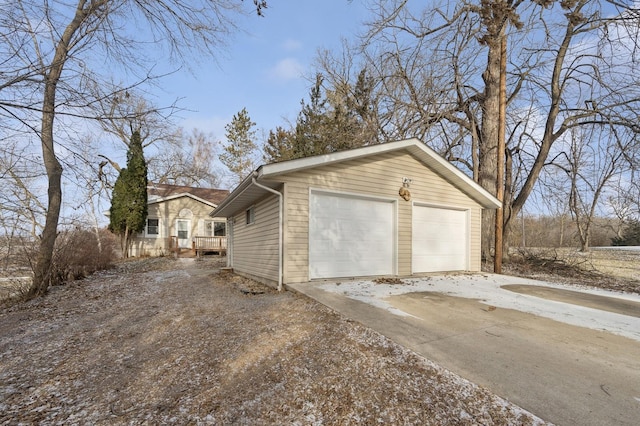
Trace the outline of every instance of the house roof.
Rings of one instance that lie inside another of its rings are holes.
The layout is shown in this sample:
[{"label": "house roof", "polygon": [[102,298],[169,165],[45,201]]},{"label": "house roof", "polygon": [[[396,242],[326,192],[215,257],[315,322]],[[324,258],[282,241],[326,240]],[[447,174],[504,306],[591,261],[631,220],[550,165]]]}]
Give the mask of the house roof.
[{"label": "house roof", "polygon": [[328,154],[309,157],[264,165],[261,166],[239,184],[226,199],[222,201],[210,215],[220,217],[228,217],[240,210],[247,208],[257,200],[269,193],[263,186],[273,189],[277,188],[282,182],[278,177],[292,172],[361,158],[396,151],[406,151],[413,155],[428,167],[478,203],[486,209],[496,209],[502,204],[491,194],[417,138],[403,140],[374,145]]},{"label": "house roof", "polygon": [[205,203],[215,207],[221,203],[229,194],[228,190],[194,187],[178,185],[174,185],[155,183],[150,182],[147,187],[148,195],[148,203],[151,204],[169,200],[185,196]]}]

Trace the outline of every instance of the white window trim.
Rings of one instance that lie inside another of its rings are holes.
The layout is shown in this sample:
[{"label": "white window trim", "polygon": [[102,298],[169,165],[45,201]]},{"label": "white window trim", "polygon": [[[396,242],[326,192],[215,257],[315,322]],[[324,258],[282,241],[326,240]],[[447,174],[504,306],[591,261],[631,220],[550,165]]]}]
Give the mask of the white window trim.
[{"label": "white window trim", "polygon": [[[212,219],[205,219],[203,220],[203,224],[202,235],[206,237],[213,236],[214,230],[214,220]],[[207,226],[210,224],[211,226],[211,230],[210,228],[211,234],[210,236],[208,233]]]},{"label": "white window trim", "polygon": [[[212,237],[216,236],[215,234],[216,228],[216,224],[221,224],[225,225],[225,235],[221,235],[226,237],[226,229],[227,221],[212,219],[204,219],[203,222],[203,227],[202,231],[204,236],[208,237]],[[211,230],[210,228],[211,233],[209,236],[207,233],[207,225],[210,224],[211,226]]]},{"label": "white window trim", "polygon": [[255,223],[255,205],[251,205],[245,212],[245,224],[247,225],[251,225]]}]

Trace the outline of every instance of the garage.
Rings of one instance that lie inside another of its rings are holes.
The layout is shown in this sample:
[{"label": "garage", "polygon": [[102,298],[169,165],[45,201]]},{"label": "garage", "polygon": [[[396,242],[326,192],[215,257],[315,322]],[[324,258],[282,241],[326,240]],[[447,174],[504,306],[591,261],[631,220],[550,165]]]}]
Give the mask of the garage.
[{"label": "garage", "polygon": [[244,179],[212,213],[212,217],[226,217],[234,232],[228,243],[228,266],[235,272],[281,289],[288,284],[328,279],[342,281],[347,278],[384,276],[391,277],[406,277],[413,273],[462,270],[481,271],[482,210],[498,208],[502,203],[420,140],[408,139],[262,165]]},{"label": "garage", "polygon": [[315,191],[311,191],[309,201],[310,206],[309,217],[309,275],[310,279],[383,275],[391,275],[395,273],[396,254],[396,200],[387,200],[357,195]]},{"label": "garage", "polygon": [[429,272],[469,270],[469,227],[468,210],[463,210],[415,204],[413,208],[412,231],[412,273]]}]

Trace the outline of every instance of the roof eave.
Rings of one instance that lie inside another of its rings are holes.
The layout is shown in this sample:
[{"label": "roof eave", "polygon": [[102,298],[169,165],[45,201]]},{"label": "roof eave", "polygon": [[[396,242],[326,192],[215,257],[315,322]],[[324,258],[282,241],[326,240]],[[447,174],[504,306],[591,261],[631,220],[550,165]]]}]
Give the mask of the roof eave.
[{"label": "roof eave", "polygon": [[378,144],[348,150],[302,158],[276,163],[269,164],[261,166],[262,171],[261,177],[266,178],[270,178],[274,176],[290,173],[300,170],[320,166],[324,164],[341,162],[356,159],[390,151],[396,150],[411,146],[422,142],[415,138],[398,141]]},{"label": "roof eave", "polygon": [[182,197],[188,197],[208,205],[214,208],[216,208],[217,205],[214,203],[194,195],[187,192],[183,192],[185,193],[180,193],[174,194],[164,197],[159,197],[155,199],[148,201],[147,205],[148,204],[154,204],[175,199]]},{"label": "roof eave", "polygon": [[258,181],[262,179],[267,180],[272,184],[277,182],[277,176],[286,174],[331,163],[335,163],[388,152],[406,149],[439,174],[486,209],[497,209],[503,204],[496,198],[465,174],[443,158],[416,137],[399,141],[368,146],[351,150],[275,163],[261,166],[244,179],[218,206],[209,216],[228,217],[237,212],[239,207],[247,204],[247,196],[240,200],[245,192],[256,193],[256,198],[268,192],[253,185],[253,178]]},{"label": "roof eave", "polygon": [[[421,142],[414,146],[420,150],[417,153],[415,149],[408,149],[413,153],[419,156],[424,155],[428,156],[427,161],[434,161],[438,167],[435,171],[444,175],[445,178],[459,189],[477,202],[485,209],[496,209],[502,206],[502,203],[494,196],[468,176],[450,163],[425,144]],[[434,164],[428,164],[434,169]]]},{"label": "roof eave", "polygon": [[245,191],[253,185],[253,179],[261,176],[263,166],[261,166],[251,173],[208,215],[212,217],[228,217],[235,213],[234,203]]}]

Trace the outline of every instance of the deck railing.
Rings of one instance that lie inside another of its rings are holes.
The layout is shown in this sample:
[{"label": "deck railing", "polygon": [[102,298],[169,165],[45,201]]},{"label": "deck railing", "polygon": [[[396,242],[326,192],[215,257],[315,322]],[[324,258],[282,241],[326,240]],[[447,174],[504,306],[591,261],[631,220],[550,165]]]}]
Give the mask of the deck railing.
[{"label": "deck railing", "polygon": [[193,247],[196,253],[207,252],[205,251],[217,252],[221,253],[226,252],[227,246],[227,236],[212,236],[208,237],[202,236],[197,236],[193,238]]}]

